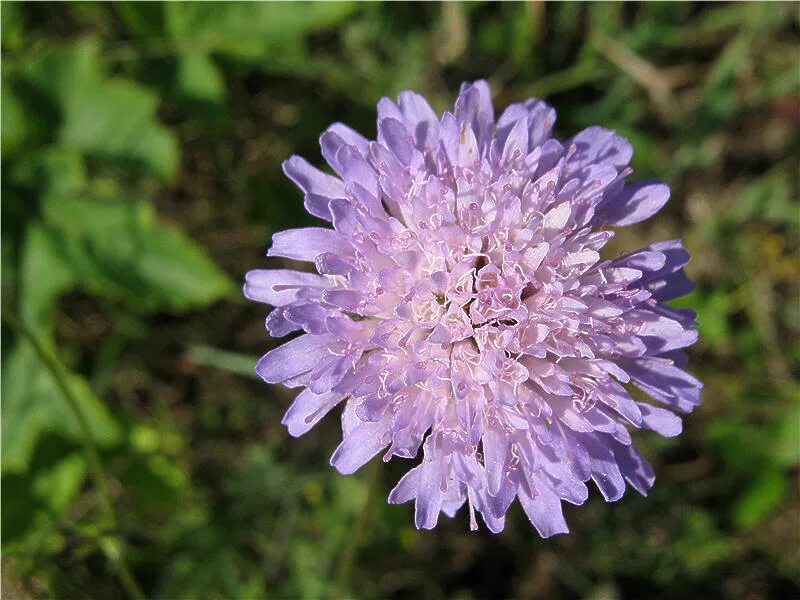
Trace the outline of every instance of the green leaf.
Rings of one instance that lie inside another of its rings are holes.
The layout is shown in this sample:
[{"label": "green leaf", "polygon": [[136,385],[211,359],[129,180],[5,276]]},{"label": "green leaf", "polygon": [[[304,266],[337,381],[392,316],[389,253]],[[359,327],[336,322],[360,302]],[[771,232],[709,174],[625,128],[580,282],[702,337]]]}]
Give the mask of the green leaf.
[{"label": "green leaf", "polygon": [[[2,441],[2,471],[11,470],[22,471],[27,464],[40,434],[53,426],[57,428],[72,424],[72,416],[66,408],[53,380],[43,367],[29,343],[21,340],[4,362],[2,370]],[[46,338],[51,336],[53,314],[56,298],[75,283],[71,272],[63,262],[46,230],[38,226],[30,226],[27,233],[20,263],[19,282],[19,304],[21,316],[36,334]],[[78,429],[73,427],[71,432],[75,433]]]},{"label": "green leaf", "polygon": [[1,117],[3,125],[1,135],[3,156],[7,158],[11,154],[16,153],[24,143],[29,134],[28,129],[29,117],[26,113],[25,107],[19,95],[8,89],[8,86],[4,84],[4,92],[0,97]]},{"label": "green leaf", "polygon": [[79,89],[77,101],[69,106],[60,137],[62,143],[76,148],[88,154],[139,164],[152,173],[167,180],[176,174],[178,163],[178,148],[176,139],[170,131],[155,120],[157,99],[154,94],[131,82],[121,80],[86,86]]},{"label": "green leaf", "polygon": [[[800,407],[796,406],[779,422],[776,444],[773,454],[779,465],[787,467],[795,467],[800,465]],[[795,395],[798,390],[794,389]]]},{"label": "green leaf", "polygon": [[737,526],[742,529],[750,529],[763,520],[781,501],[787,487],[787,478],[781,469],[772,469],[765,471],[736,503],[734,516],[734,520]]},{"label": "green leaf", "polygon": [[70,289],[75,283],[74,275],[69,265],[64,262],[63,256],[59,252],[57,243],[49,231],[38,225],[31,225],[28,229],[20,261],[19,276],[20,283],[18,304],[20,315],[36,333],[50,338],[52,331],[53,313],[57,298]]},{"label": "green leaf", "polygon": [[225,98],[225,85],[224,80],[217,66],[209,55],[201,52],[185,51],[178,57],[177,87],[180,95],[190,100],[214,103],[219,103]]},{"label": "green leaf", "polygon": [[3,7],[0,13],[0,20],[2,31],[2,46],[4,50],[15,50],[20,48],[24,45],[25,39],[25,27],[24,16],[22,10],[22,4],[9,3]]},{"label": "green leaf", "polygon": [[[3,443],[2,470],[24,471],[41,433],[56,432],[71,440],[80,440],[80,429],[53,377],[43,364],[30,343],[25,340],[20,340],[3,363],[2,392],[3,401],[2,420],[2,437]],[[56,239],[44,228],[34,225],[29,228],[22,253],[19,276],[20,285],[18,306],[21,317],[43,342],[52,347],[52,330],[55,305],[58,297],[73,287],[77,282],[71,266],[64,259]],[[104,404],[94,394],[85,379],[71,372],[67,377],[96,443],[102,447],[115,446],[120,440],[119,426]]]},{"label": "green leaf", "polygon": [[[167,461],[165,457],[160,455],[143,457],[133,454],[130,458],[130,465],[120,476],[121,483],[135,495],[138,501],[146,505],[164,508],[171,508],[178,502],[180,486],[173,481],[174,477],[165,476],[163,463]],[[170,465],[176,472],[180,472],[177,467]]]},{"label": "green leaf", "polygon": [[27,160],[16,163],[10,177],[13,182],[26,188],[52,194],[61,195],[73,194],[85,188],[87,181],[86,168],[81,154],[73,149],[54,146],[49,146],[29,156]]},{"label": "green leaf", "polygon": [[28,65],[25,75],[27,81],[47,96],[59,112],[61,124],[58,137],[61,143],[90,155],[135,165],[166,180],[176,174],[178,163],[178,146],[174,134],[156,119],[157,97],[153,92],[131,81],[117,78],[107,78],[101,70],[98,45],[90,38],[74,45],[49,48]]},{"label": "green leaf", "polygon": [[[24,472],[41,435],[46,432],[60,433],[66,439],[80,441],[81,431],[50,372],[46,369],[28,341],[20,341],[3,365],[2,389],[3,400],[2,421],[2,468],[4,472]],[[69,374],[68,379],[81,410],[86,418],[96,444],[101,447],[115,447],[120,441],[120,427],[103,402],[94,394],[85,379],[75,374]]]},{"label": "green leaf", "polygon": [[101,202],[72,197],[48,196],[43,200],[43,212],[47,223],[58,233],[59,250],[68,262],[77,279],[98,295],[125,300],[137,308],[184,310],[207,305],[228,294],[233,289],[230,280],[213,262],[201,247],[174,226],[157,223],[151,206],[144,202],[123,201]]},{"label": "green leaf", "polygon": [[205,2],[201,3],[168,3],[164,5],[166,16],[166,29],[180,48],[202,52],[221,52],[247,61],[258,61],[266,56],[294,52],[305,35],[331,27],[340,22],[359,8],[354,2],[288,2],[240,3]]},{"label": "green leaf", "polygon": [[90,38],[75,44],[47,47],[25,64],[23,77],[26,82],[48,97],[55,106],[67,110],[80,99],[80,87],[97,83],[101,78],[99,69],[97,44]]},{"label": "green leaf", "polygon": [[146,37],[158,37],[163,35],[164,26],[163,3],[153,2],[143,2],[121,1],[116,2],[112,5],[114,10],[126,26],[129,32],[137,36]]},{"label": "green leaf", "polygon": [[45,95],[37,93],[36,89],[14,76],[18,71],[4,65],[2,77],[2,93],[0,99],[2,106],[2,147],[4,166],[7,160],[37,149],[43,144],[51,142],[55,138],[54,108]]},{"label": "green leaf", "polygon": [[80,490],[86,474],[86,462],[82,453],[77,451],[66,455],[59,460],[49,469],[38,471],[33,481],[33,491],[53,513],[58,513],[67,508],[70,502]]},{"label": "green leaf", "polygon": [[86,477],[86,461],[79,446],[56,435],[45,435],[39,441],[25,473],[4,472],[2,477],[3,495],[2,525],[4,547],[10,544],[18,548],[20,544],[29,544],[35,547],[45,538],[58,534],[59,522],[65,510],[81,489]]},{"label": "green leaf", "polygon": [[[81,441],[81,430],[56,383],[29,342],[20,340],[3,365],[2,390],[3,401],[2,422],[2,468],[4,472],[22,472],[26,469],[34,449],[41,435],[46,432],[60,433],[65,439]],[[86,418],[95,443],[101,447],[112,447],[117,445],[121,439],[119,425],[102,401],[95,396],[85,379],[75,374],[68,374],[68,384],[72,388],[80,409]]]}]

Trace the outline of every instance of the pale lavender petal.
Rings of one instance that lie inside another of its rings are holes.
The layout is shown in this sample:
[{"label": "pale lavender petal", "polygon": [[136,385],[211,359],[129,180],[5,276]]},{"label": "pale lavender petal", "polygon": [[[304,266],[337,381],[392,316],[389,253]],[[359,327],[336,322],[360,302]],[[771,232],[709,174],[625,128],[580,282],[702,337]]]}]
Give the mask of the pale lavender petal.
[{"label": "pale lavender petal", "polygon": [[534,148],[543,144],[551,135],[553,126],[556,120],[556,111],[544,102],[540,100],[528,100],[525,104],[529,114],[529,148]]},{"label": "pale lavender petal", "polygon": [[637,335],[648,339],[644,340],[653,355],[689,346],[697,340],[698,334],[696,330],[687,328],[680,322],[649,310],[636,310],[629,313],[632,319],[640,323]]},{"label": "pale lavender petal", "polygon": [[628,141],[611,130],[601,127],[594,126],[584,129],[569,141],[575,146],[576,150],[569,163],[571,171],[591,164],[596,165],[608,165],[619,169],[625,167],[632,157],[633,149]]},{"label": "pale lavender petal", "polygon": [[350,431],[331,457],[330,464],[342,474],[352,474],[388,445],[383,436],[388,430],[388,422],[363,422]]},{"label": "pale lavender petal", "polygon": [[413,156],[414,146],[414,138],[411,136],[403,123],[397,119],[393,118],[386,118],[379,121],[378,126],[378,141],[390,150],[403,165],[410,165]]},{"label": "pale lavender petal", "polygon": [[555,535],[568,533],[569,529],[564,518],[561,502],[557,495],[545,485],[538,485],[531,496],[526,489],[520,488],[519,499],[526,515],[542,537],[547,538]]},{"label": "pale lavender petal", "polygon": [[244,294],[248,299],[277,306],[284,306],[297,300],[297,294],[301,289],[309,287],[323,289],[330,286],[330,281],[316,274],[282,269],[273,269],[271,270],[251,270],[246,275],[244,290]]},{"label": "pale lavender petal", "polygon": [[334,339],[330,336],[320,336],[304,334],[280,346],[269,352],[260,359],[256,367],[257,374],[268,383],[278,383],[309,371],[322,358],[329,355],[328,347]]},{"label": "pale lavender petal", "polygon": [[625,489],[625,483],[609,445],[615,443],[608,440],[607,436],[592,436],[584,435],[581,440],[589,454],[593,480],[606,500],[612,502],[621,498]]},{"label": "pale lavender petal", "polygon": [[479,147],[488,147],[489,137],[494,125],[494,113],[490,89],[486,81],[479,80],[470,84],[466,83],[462,85],[460,93],[455,105],[455,118],[460,123],[465,123],[471,126]]},{"label": "pale lavender petal", "polygon": [[651,466],[641,455],[633,445],[628,445],[614,444],[612,448],[619,467],[626,480],[643,496],[647,496],[648,491],[653,485],[655,481],[655,474]]},{"label": "pale lavender petal", "polygon": [[352,247],[345,238],[333,230],[314,227],[292,229],[278,232],[273,235],[273,245],[268,252],[268,256],[279,256],[302,261],[313,261],[318,256],[324,253],[330,252],[346,255],[352,254]]},{"label": "pale lavender petal", "polygon": [[272,337],[279,338],[301,329],[301,326],[287,319],[285,308],[278,307],[271,311],[268,315],[265,321],[266,328]]},{"label": "pale lavender petal", "polygon": [[341,393],[327,392],[317,396],[308,389],[304,389],[295,399],[285,414],[281,422],[286,426],[290,434],[294,437],[299,437],[308,431],[345,397]]},{"label": "pale lavender petal", "polygon": [[443,494],[441,489],[444,477],[443,466],[436,456],[431,456],[433,452],[426,449],[421,465],[415,505],[415,523],[418,529],[431,529],[436,525],[443,500]]},{"label": "pale lavender petal", "polygon": [[416,496],[419,484],[419,475],[421,467],[417,466],[406,473],[392,490],[389,495],[388,502],[395,504],[401,504],[413,500]]},{"label": "pale lavender petal", "polygon": [[692,292],[695,288],[694,282],[690,281],[682,269],[681,270],[665,276],[660,279],[655,279],[647,283],[645,287],[652,293],[653,298],[663,302],[686,295]]},{"label": "pale lavender petal", "polygon": [[485,501],[489,513],[495,518],[499,518],[506,514],[517,495],[516,487],[509,479],[505,477],[501,479],[500,486],[497,494],[487,494]]},{"label": "pale lavender petal", "polygon": [[484,463],[486,467],[488,482],[488,489],[490,494],[497,495],[500,488],[505,469],[508,442],[505,436],[498,426],[491,424],[485,429],[482,441],[483,441]]},{"label": "pale lavender petal", "polygon": [[351,128],[341,123],[333,123],[328,129],[320,138],[320,144],[323,156],[331,167],[338,173],[342,175],[342,167],[338,161],[338,152],[344,147],[348,147],[364,156],[368,155],[369,141]]},{"label": "pale lavender petal", "polygon": [[407,130],[413,135],[416,147],[422,151],[430,150],[434,148],[438,140],[439,128],[439,120],[425,98],[416,93],[408,91],[400,93],[398,97],[399,106],[403,116]]},{"label": "pale lavender petal", "polygon": [[331,217],[328,208],[328,204],[332,198],[345,198],[345,189],[342,181],[315,168],[304,159],[298,156],[293,156],[283,163],[284,173],[305,192],[305,208],[313,215],[330,221]]},{"label": "pale lavender petal", "polygon": [[318,304],[307,303],[297,304],[287,307],[284,312],[286,319],[302,327],[307,333],[318,334],[328,333],[326,319],[334,313],[330,310],[323,307]]},{"label": "pale lavender petal", "polygon": [[645,427],[654,431],[665,437],[674,437],[678,435],[682,432],[682,421],[676,414],[671,411],[645,403],[638,403],[642,414],[642,422]]},{"label": "pale lavender petal", "polygon": [[668,200],[670,195],[669,187],[662,183],[645,181],[627,185],[621,192],[606,200],[596,212],[595,217],[598,224],[605,224],[617,226],[624,226],[634,224],[649,218],[661,209]]}]

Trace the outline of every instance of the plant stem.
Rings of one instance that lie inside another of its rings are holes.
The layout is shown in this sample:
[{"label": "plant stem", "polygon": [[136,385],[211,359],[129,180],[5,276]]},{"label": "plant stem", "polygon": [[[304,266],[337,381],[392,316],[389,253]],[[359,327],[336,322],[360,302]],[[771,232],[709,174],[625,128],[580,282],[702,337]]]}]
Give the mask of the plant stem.
[{"label": "plant stem", "polygon": [[[107,479],[87,420],[69,383],[66,369],[55,354],[42,343],[28,325],[9,310],[2,308],[2,319],[21,337],[26,339],[31,345],[39,358],[55,381],[64,400],[75,418],[81,433],[81,438],[89,469],[96,488],[99,494],[102,506],[112,524],[112,528],[116,527],[117,519],[111,498]],[[119,539],[119,551],[115,552],[105,544],[100,544],[101,549],[116,569],[121,583],[129,597],[135,600],[144,600],[145,596],[128,568],[124,555],[124,542]]]}]

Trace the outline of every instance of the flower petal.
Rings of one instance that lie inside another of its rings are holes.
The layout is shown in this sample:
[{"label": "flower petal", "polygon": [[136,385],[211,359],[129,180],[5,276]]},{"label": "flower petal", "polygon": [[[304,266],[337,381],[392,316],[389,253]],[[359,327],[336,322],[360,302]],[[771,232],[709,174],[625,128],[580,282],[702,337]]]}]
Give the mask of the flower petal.
[{"label": "flower petal", "polygon": [[299,437],[308,431],[345,397],[342,393],[328,392],[318,395],[313,393],[308,389],[304,389],[295,399],[285,414],[281,422],[286,426],[290,434],[294,437]]},{"label": "flower petal", "polygon": [[300,290],[310,287],[317,288],[321,290],[330,286],[329,280],[316,274],[282,269],[273,269],[271,270],[251,270],[246,275],[244,290],[244,294],[248,299],[277,306],[285,306],[295,301]]},{"label": "flower petal", "polygon": [[625,185],[619,193],[605,200],[595,212],[595,221],[599,224],[603,224],[615,226],[624,226],[634,224],[649,218],[661,209],[670,197],[670,191],[668,186],[659,182],[644,181]]},{"label": "flower petal", "polygon": [[318,335],[304,334],[274,349],[263,356],[258,362],[256,368],[256,373],[268,383],[279,383],[311,370],[320,359],[329,355],[328,348],[335,339],[329,335]]},{"label": "flower petal", "polygon": [[361,422],[345,435],[343,441],[337,448],[331,458],[330,464],[342,474],[352,474],[388,445],[388,442],[383,439],[389,428],[388,420],[375,422]]},{"label": "flower petal", "polygon": [[548,538],[554,535],[565,534],[569,532],[563,513],[561,502],[557,495],[548,487],[544,484],[537,485],[533,498],[522,485],[517,493],[525,513],[531,522],[543,538]]},{"label": "flower petal", "polygon": [[283,172],[305,192],[305,207],[311,214],[330,221],[330,213],[326,205],[331,199],[345,197],[344,185],[342,181],[315,168],[303,158],[298,156],[293,156],[283,162]]},{"label": "flower petal", "polygon": [[267,256],[279,256],[302,261],[313,261],[318,256],[327,252],[348,256],[352,254],[353,249],[346,239],[334,230],[315,227],[291,229],[278,232],[273,235],[273,245],[268,252]]},{"label": "flower petal", "polygon": [[674,437],[678,435],[682,432],[682,421],[676,414],[669,410],[644,403],[637,403],[641,411],[643,425],[647,428],[656,432],[665,437]]}]

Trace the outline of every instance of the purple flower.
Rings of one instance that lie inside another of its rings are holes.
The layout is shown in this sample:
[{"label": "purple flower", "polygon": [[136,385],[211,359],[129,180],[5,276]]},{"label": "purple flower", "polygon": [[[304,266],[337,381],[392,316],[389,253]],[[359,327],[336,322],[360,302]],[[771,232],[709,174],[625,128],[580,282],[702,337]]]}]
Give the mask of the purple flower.
[{"label": "purple flower", "polygon": [[[342,401],[343,439],[330,461],[343,475],[353,473],[378,453],[414,460],[422,446],[423,457],[390,492],[390,503],[415,502],[417,528],[434,528],[441,511],[450,517],[467,502],[472,530],[477,527],[476,510],[493,533],[503,530],[506,511],[516,497],[542,537],[568,532],[560,502],[582,504],[587,498],[591,478],[607,501],[619,500],[628,484],[644,495],[654,483],[654,471],[632,444],[629,427],[649,429],[668,437],[681,433],[680,413],[689,413],[699,402],[701,383],[685,371],[685,348],[697,340],[693,313],[664,303],[693,289],[682,269],[690,257],[678,240],[656,243],[616,259],[602,260],[599,252],[614,234],[608,227],[631,225],[654,215],[669,198],[669,187],[657,181],[627,182],[632,145],[609,129],[591,126],[564,143],[551,137],[556,111],[538,99],[512,105],[496,121],[486,81],[463,85],[454,110],[438,118],[424,98],[413,92],[400,93],[397,104],[385,98],[378,103],[378,139],[373,143],[341,123],[333,124],[320,138],[323,156],[338,176],[327,175],[295,155],[284,163],[285,174],[304,191],[307,211],[333,225],[276,232],[268,255],[315,263],[317,274],[283,269],[249,271],[244,290],[247,298],[273,305],[265,326],[274,337],[303,332],[265,355],[255,369],[265,381],[303,388],[282,420],[292,436],[302,435]],[[636,388],[662,406],[638,401],[628,391]]]}]

